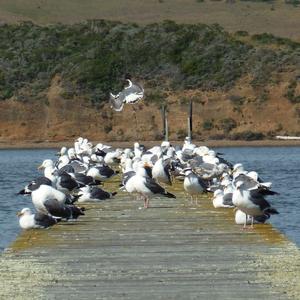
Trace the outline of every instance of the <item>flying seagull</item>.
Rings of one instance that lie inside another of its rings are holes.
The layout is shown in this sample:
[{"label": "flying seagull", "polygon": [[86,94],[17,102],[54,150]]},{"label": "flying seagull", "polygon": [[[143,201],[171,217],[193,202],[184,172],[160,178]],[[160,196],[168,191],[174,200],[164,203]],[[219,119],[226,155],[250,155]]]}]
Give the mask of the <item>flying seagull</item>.
[{"label": "flying seagull", "polygon": [[110,97],[109,101],[111,105],[111,109],[112,108],[116,111],[122,111],[124,104],[134,104],[136,103],[144,97],[144,90],[142,86],[138,83],[134,83],[129,79],[127,78],[126,80],[128,84],[122,91],[115,95],[111,93],[110,92]]}]

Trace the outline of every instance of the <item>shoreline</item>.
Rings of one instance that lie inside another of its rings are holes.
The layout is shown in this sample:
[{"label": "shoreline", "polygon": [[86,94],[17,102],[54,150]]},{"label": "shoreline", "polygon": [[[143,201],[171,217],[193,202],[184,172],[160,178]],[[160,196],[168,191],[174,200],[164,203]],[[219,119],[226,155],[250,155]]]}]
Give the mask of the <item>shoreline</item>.
[{"label": "shoreline", "polygon": [[[192,140],[197,145],[204,145],[210,147],[278,147],[282,146],[287,147],[300,146],[300,140],[256,140],[252,141],[236,140],[205,140],[207,141],[199,140]],[[73,147],[74,141],[76,140],[69,140],[67,141],[0,141],[0,150],[11,149],[43,149],[60,148],[63,146],[69,147]],[[92,141],[93,145],[95,145],[100,142],[108,144],[114,147],[119,147],[123,148],[128,147],[132,147],[135,141]],[[140,141],[144,144],[149,147],[153,146],[161,143],[161,141]],[[169,141],[175,145],[181,145],[184,141]]]}]

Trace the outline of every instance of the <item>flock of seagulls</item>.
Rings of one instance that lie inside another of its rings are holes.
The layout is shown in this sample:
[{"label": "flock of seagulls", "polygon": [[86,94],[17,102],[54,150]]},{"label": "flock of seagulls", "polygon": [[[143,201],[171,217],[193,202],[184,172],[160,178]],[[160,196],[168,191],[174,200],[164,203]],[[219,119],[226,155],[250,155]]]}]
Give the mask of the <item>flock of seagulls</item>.
[{"label": "flock of seagulls", "polygon": [[200,195],[204,193],[211,195],[212,205],[216,208],[232,208],[235,212],[235,222],[244,226],[251,225],[251,229],[254,223],[264,223],[273,214],[278,214],[277,210],[266,200],[266,196],[279,194],[271,190],[271,183],[263,181],[255,171],[246,171],[241,163],[234,165],[222,158],[220,154],[205,146],[198,146],[192,143],[189,137],[185,138],[183,145],[174,147],[167,140],[149,149],[135,141],[133,148],[116,148],[100,143],[94,145],[86,139],[79,137],[72,148],[62,147],[58,154],[58,160],[45,159],[38,168],[43,171],[43,175],[39,176],[28,183],[18,194],[30,195],[36,212],[34,213],[28,208],[24,208],[18,213],[20,226],[24,229],[39,228],[46,228],[54,225],[58,222],[66,220],[74,220],[85,214],[85,209],[81,205],[86,202],[98,202],[116,197],[117,192],[105,191],[101,186],[115,177],[120,179],[120,190],[130,194],[143,202],[144,208],[149,208],[151,198],[158,197],[177,198],[167,190],[176,182],[180,184],[187,195],[191,198],[192,204],[196,204]]}]

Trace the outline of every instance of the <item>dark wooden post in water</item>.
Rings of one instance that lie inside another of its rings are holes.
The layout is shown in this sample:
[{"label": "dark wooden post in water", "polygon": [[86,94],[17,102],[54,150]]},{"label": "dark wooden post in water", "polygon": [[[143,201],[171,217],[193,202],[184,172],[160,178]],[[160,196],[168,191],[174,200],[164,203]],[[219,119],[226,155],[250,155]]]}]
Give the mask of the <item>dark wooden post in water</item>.
[{"label": "dark wooden post in water", "polygon": [[168,141],[168,125],[167,114],[167,110],[165,105],[163,105],[161,109],[162,115],[163,128],[163,132],[164,140],[167,141]]},{"label": "dark wooden post in water", "polygon": [[193,112],[193,102],[194,101],[190,100],[189,105],[189,110],[188,125],[188,136],[192,141],[192,131],[193,129],[192,124],[193,122],[192,118]]}]

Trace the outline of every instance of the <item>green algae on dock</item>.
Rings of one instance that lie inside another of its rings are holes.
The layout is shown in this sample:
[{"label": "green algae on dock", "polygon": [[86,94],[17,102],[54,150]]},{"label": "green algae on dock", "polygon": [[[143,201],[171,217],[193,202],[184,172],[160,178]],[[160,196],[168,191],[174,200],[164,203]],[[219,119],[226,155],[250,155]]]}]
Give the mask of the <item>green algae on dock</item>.
[{"label": "green algae on dock", "polygon": [[[151,200],[149,209],[139,209],[143,204],[124,193],[119,193],[114,199],[87,205],[86,215],[75,222],[61,223],[48,230],[34,230],[23,232],[5,253],[1,256],[0,267],[0,299],[199,299],[300,299],[300,257],[298,248],[270,225],[257,225],[254,230],[246,232],[234,223],[232,209],[214,209],[208,196],[201,197],[198,206],[192,205],[177,185],[171,191],[176,193],[177,199],[164,198]],[[111,189],[114,184],[105,184]]]}]

